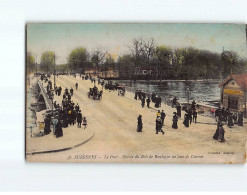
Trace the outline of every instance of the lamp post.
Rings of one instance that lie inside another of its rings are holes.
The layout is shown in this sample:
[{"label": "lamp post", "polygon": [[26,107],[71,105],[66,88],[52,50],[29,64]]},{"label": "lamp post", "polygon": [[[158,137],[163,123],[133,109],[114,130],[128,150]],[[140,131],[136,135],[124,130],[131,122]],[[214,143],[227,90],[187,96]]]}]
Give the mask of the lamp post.
[{"label": "lamp post", "polygon": [[51,95],[52,105],[52,116],[54,116],[53,111],[53,103],[54,95],[53,91]]},{"label": "lamp post", "polygon": [[55,89],[56,84],[55,77],[55,72],[56,74],[55,67],[55,60],[56,56],[54,54],[54,91]]}]

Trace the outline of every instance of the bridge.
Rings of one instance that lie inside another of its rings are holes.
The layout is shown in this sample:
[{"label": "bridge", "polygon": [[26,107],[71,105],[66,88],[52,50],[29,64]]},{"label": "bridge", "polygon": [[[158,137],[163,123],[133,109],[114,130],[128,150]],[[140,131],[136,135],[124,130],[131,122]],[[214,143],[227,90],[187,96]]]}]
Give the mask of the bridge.
[{"label": "bridge", "polygon": [[46,106],[47,111],[48,110],[51,110],[52,108],[52,102],[48,95],[46,90],[41,81],[39,79],[37,83],[38,84],[39,90],[40,92],[38,98],[38,102],[44,102]]}]

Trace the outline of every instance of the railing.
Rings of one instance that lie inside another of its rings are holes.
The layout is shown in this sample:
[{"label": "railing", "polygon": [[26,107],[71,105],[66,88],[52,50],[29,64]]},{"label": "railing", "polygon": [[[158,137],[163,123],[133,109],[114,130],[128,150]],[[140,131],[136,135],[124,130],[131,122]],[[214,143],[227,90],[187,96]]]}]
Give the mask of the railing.
[{"label": "railing", "polygon": [[49,97],[41,82],[40,81],[39,79],[38,84],[38,85],[40,89],[40,91],[44,98],[47,109],[50,109],[48,110],[52,109],[52,102]]}]

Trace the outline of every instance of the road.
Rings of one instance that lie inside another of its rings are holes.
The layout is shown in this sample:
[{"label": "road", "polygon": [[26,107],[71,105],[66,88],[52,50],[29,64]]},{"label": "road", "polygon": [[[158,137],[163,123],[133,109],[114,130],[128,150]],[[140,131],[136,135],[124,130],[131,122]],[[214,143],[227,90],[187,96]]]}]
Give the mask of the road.
[{"label": "road", "polygon": [[[88,123],[88,129],[81,131],[94,130],[96,134],[91,141],[79,147],[72,150],[56,153],[34,155],[28,158],[32,161],[67,162],[150,162],[181,163],[243,163],[245,159],[246,143],[247,133],[244,127],[235,126],[231,129],[225,126],[225,143],[220,143],[212,139],[216,126],[204,124],[192,124],[189,128],[185,128],[180,119],[178,123],[178,129],[175,130],[171,128],[172,124],[172,113],[176,110],[166,105],[162,104],[162,108],[167,114],[164,127],[165,135],[159,134],[155,134],[155,128],[156,110],[141,107],[141,102],[134,100],[132,93],[127,92],[125,97],[118,96],[117,92],[104,90],[102,100],[94,100],[87,97],[87,93],[93,85],[90,81],[80,80],[82,78],[62,75],[56,78],[56,85],[64,88],[74,88],[73,102],[79,104],[83,115],[87,117]],[[136,133],[137,123],[137,118],[140,113],[143,119],[143,133]],[[213,118],[198,115],[198,121],[205,123],[216,123]],[[61,105],[61,97],[55,96],[55,100]],[[78,90],[74,90],[76,81],[79,85]],[[95,84],[100,88],[102,87]]]}]

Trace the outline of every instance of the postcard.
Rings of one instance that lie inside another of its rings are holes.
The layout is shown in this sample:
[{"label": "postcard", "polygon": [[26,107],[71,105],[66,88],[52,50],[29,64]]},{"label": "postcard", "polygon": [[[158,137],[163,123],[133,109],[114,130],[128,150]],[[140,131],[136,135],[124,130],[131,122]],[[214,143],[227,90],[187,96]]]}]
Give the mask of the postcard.
[{"label": "postcard", "polygon": [[25,155],[27,162],[106,163],[146,163],[241,164],[246,162],[247,144],[246,116],[247,64],[247,46],[246,42],[247,28],[245,24],[233,24],[127,23],[27,23],[26,28],[26,82]]}]

